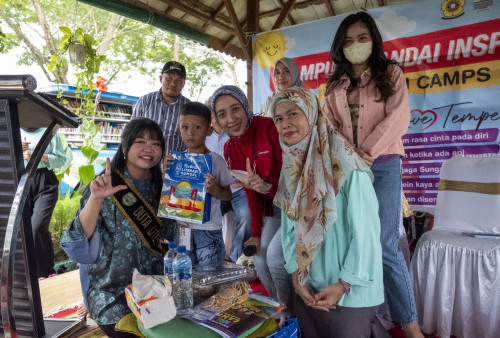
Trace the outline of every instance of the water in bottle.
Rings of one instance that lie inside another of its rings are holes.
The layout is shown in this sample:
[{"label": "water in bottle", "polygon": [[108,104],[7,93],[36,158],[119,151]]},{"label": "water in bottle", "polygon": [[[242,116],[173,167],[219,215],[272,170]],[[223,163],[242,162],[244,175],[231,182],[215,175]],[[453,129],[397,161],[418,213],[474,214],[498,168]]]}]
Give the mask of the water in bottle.
[{"label": "water in bottle", "polygon": [[178,314],[183,315],[191,312],[193,308],[192,272],[192,263],[190,258],[186,252],[185,246],[179,246],[177,249],[177,254],[173,264],[175,275],[175,280],[173,288],[174,299],[177,311]]},{"label": "water in bottle", "polygon": [[168,245],[168,250],[164,257],[164,275],[168,277],[168,278],[173,285],[174,282],[174,277],[175,275],[173,267],[173,262],[177,254],[177,243],[173,242],[169,242]]}]

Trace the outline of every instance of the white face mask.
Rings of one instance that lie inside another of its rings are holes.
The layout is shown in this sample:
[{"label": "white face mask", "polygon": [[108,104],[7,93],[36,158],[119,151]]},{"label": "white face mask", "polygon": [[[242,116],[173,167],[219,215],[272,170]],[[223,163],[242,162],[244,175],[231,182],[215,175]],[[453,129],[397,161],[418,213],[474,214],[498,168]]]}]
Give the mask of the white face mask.
[{"label": "white face mask", "polygon": [[363,43],[356,42],[347,47],[343,49],[344,54],[348,61],[349,61],[353,64],[362,64],[368,59],[371,54],[372,50],[372,41],[367,42]]}]

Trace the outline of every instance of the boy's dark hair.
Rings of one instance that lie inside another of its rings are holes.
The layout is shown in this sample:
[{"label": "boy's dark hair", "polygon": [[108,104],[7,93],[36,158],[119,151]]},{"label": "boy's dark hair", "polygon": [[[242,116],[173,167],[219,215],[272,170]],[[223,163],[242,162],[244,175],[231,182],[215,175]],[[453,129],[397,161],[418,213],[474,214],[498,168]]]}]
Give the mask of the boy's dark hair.
[{"label": "boy's dark hair", "polygon": [[203,104],[199,102],[191,102],[187,103],[181,108],[180,113],[181,116],[194,115],[200,116],[205,119],[208,125],[211,125],[211,119],[212,115],[210,109],[206,106]]},{"label": "boy's dark hair", "polygon": [[348,16],[341,22],[333,41],[330,52],[330,56],[335,65],[334,72],[330,77],[327,85],[326,96],[340,83],[343,75],[347,75],[351,81],[351,87],[355,86],[356,82],[354,78],[352,66],[345,56],[343,50],[344,45],[349,27],[358,22],[366,26],[372,38],[372,52],[368,60],[368,64],[372,75],[371,79],[380,92],[380,100],[384,101],[394,94],[393,84],[391,80],[391,74],[388,73],[388,66],[392,64],[398,64],[396,61],[388,59],[384,53],[383,48],[383,40],[374,20],[367,12],[358,12]]},{"label": "boy's dark hair", "polygon": [[[126,125],[121,136],[121,142],[117,151],[111,163],[111,170],[117,170],[123,173],[126,167],[126,158],[129,150],[136,138],[148,135],[151,139],[160,141],[162,152],[162,159],[165,152],[165,143],[162,131],[158,124],[154,121],[146,118],[140,118],[129,121]],[[161,159],[155,167],[151,168],[152,180],[155,187],[159,187],[157,194],[158,202],[161,193],[162,181],[162,172],[161,167],[163,162]]]}]

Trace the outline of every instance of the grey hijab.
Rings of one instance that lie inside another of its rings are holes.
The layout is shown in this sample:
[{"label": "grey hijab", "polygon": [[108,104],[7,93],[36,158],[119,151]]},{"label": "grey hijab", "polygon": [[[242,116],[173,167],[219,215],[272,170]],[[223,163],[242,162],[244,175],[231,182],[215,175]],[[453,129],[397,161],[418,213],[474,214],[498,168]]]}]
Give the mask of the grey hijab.
[{"label": "grey hijab", "polygon": [[[292,78],[292,82],[290,87],[303,87],[302,81],[301,81],[300,77],[300,73],[297,65],[293,59],[285,57],[283,57],[276,62],[274,68],[274,70],[279,62],[280,62],[287,67],[290,72]],[[280,91],[276,85],[276,91]],[[273,78],[274,80],[274,75]]]},{"label": "grey hijab", "polygon": [[218,123],[217,114],[215,108],[215,103],[218,97],[222,95],[229,95],[234,97],[238,101],[239,101],[245,110],[247,117],[248,121],[247,126],[247,130],[254,115],[249,105],[248,99],[243,91],[238,87],[231,85],[224,85],[226,86],[219,87],[213,94],[210,99],[210,105],[212,110],[215,114],[215,117]]}]

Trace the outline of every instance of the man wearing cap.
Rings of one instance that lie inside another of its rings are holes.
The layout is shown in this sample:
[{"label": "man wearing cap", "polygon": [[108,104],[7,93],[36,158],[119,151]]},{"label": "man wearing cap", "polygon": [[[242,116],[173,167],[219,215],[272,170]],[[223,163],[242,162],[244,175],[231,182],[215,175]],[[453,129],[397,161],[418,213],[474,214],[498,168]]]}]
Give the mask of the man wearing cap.
[{"label": "man wearing cap", "polygon": [[165,143],[167,153],[174,151],[185,151],[186,147],[177,131],[178,117],[179,112],[182,106],[191,101],[185,97],[181,93],[185,83],[186,75],[185,67],[180,63],[175,61],[169,61],[163,66],[160,78],[161,87],[159,91],[153,92],[140,97],[135,106],[131,118],[132,119],[141,117],[148,118],[158,123],[163,132]]}]

